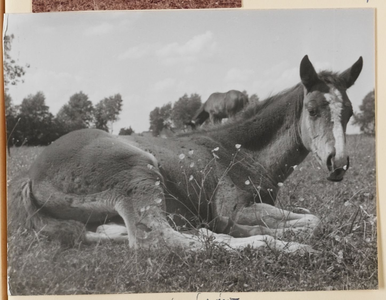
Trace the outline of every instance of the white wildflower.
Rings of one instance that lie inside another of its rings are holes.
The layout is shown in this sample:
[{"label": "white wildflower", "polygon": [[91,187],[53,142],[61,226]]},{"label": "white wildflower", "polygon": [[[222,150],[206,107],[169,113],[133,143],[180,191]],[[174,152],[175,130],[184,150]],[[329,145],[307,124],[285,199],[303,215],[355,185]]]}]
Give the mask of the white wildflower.
[{"label": "white wildflower", "polygon": [[294,170],[297,168],[297,165],[293,165],[295,166],[292,166]]},{"label": "white wildflower", "polygon": [[338,263],[342,263],[343,259],[343,252],[341,249],[338,253],[338,255],[337,259]]},{"label": "white wildflower", "polygon": [[219,149],[219,147],[217,147],[213,149],[212,152],[218,151]]},{"label": "white wildflower", "polygon": [[191,162],[190,167],[191,168],[193,168],[195,164],[193,163],[195,162]]},{"label": "white wildflower", "polygon": [[245,185],[250,185],[250,181],[248,180],[246,180],[245,183]]},{"label": "white wildflower", "polygon": [[159,204],[163,201],[162,200],[161,198],[158,198],[154,200],[155,202],[155,203]]},{"label": "white wildflower", "polygon": [[194,151],[192,148],[188,153],[190,154],[188,155],[193,155]]},{"label": "white wildflower", "polygon": [[186,157],[185,156],[184,154],[180,154],[179,157],[180,160],[182,160]]},{"label": "white wildflower", "polygon": [[160,181],[158,179],[155,183],[156,186],[159,186],[160,185]]},{"label": "white wildflower", "polygon": [[235,144],[236,149],[240,149],[241,148],[241,144]]},{"label": "white wildflower", "polygon": [[282,181],[281,183],[280,181],[277,185],[280,187],[284,186],[283,185]]},{"label": "white wildflower", "polygon": [[190,175],[189,180],[190,181],[192,181],[194,179],[193,175]]},{"label": "white wildflower", "polygon": [[147,168],[151,170],[155,167],[154,166],[150,164],[147,164]]}]

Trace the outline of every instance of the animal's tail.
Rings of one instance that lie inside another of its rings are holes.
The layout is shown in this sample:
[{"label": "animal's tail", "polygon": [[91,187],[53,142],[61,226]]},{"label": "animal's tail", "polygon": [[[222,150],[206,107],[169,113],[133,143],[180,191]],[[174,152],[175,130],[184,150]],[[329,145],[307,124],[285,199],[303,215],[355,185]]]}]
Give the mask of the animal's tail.
[{"label": "animal's tail", "polygon": [[52,240],[58,240],[62,245],[71,246],[85,240],[85,225],[80,222],[72,220],[59,220],[51,217],[44,213],[41,208],[36,205],[36,201],[32,192],[32,185],[30,179],[26,178],[21,178],[12,181],[8,190],[8,208],[7,215],[8,234],[11,235],[20,230],[29,229],[34,230],[37,235],[43,235]]}]

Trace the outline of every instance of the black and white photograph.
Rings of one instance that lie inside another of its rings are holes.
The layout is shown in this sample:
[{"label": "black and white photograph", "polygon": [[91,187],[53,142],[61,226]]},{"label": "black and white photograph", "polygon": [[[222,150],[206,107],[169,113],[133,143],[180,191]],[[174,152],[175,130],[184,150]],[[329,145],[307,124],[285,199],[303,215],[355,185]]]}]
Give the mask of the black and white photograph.
[{"label": "black and white photograph", "polygon": [[8,290],[11,295],[52,295],[233,292],[364,290],[378,289],[375,127],[375,9],[207,10],[130,11],[19,14],[5,14],[3,31],[5,107],[7,131],[7,228]]}]

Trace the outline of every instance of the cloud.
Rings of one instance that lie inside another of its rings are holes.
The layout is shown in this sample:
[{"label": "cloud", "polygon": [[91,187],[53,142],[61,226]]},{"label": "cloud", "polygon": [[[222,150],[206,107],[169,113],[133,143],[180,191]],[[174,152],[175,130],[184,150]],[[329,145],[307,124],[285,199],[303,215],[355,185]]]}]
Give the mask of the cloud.
[{"label": "cloud", "polygon": [[85,35],[90,36],[100,35],[109,33],[113,30],[114,26],[110,23],[104,22],[100,24],[92,27],[87,28],[84,32]]},{"label": "cloud", "polygon": [[329,62],[322,62],[316,61],[318,62],[312,62],[312,63],[314,67],[317,72],[324,70],[332,70],[333,68],[332,69],[332,64]]},{"label": "cloud", "polygon": [[289,88],[300,82],[299,73],[299,67],[295,67],[286,69],[282,69],[281,72],[278,68],[273,67],[273,68],[268,70],[264,75],[264,80],[259,79],[254,81],[252,85],[254,93],[257,93],[260,98],[263,99]]},{"label": "cloud", "polygon": [[126,51],[120,54],[118,57],[119,60],[132,59],[139,59],[151,54],[153,47],[149,45],[144,45],[146,44],[142,45],[136,46],[130,48]]},{"label": "cloud", "polygon": [[158,50],[156,52],[157,57],[161,58],[166,64],[189,63],[197,61],[201,59],[210,57],[214,55],[217,49],[217,45],[214,40],[212,32],[208,31],[206,33],[199,35],[195,36],[183,44],[177,43],[178,42],[171,43],[162,47]]},{"label": "cloud", "polygon": [[176,80],[171,78],[167,78],[165,79],[164,79],[155,83],[154,87],[156,91],[164,91],[169,89],[175,86],[176,84]]},{"label": "cloud", "polygon": [[254,70],[250,70],[244,69],[245,70],[234,68],[233,68],[229,70],[228,71],[226,75],[225,80],[231,82],[244,82],[250,80],[251,78],[255,73],[255,71]]}]

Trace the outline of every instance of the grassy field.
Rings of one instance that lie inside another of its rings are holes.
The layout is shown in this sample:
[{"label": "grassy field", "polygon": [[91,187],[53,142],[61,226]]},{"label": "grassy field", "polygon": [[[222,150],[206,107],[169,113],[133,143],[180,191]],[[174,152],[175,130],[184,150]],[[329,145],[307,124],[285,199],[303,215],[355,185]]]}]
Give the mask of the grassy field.
[{"label": "grassy field", "polygon": [[43,12],[66,11],[102,10],[128,10],[151,9],[194,9],[217,8],[234,8],[241,7],[241,0],[32,0],[32,8],[33,12]]},{"label": "grassy field", "polygon": [[[239,251],[230,253],[220,246],[209,244],[205,251],[192,253],[168,249],[155,251],[143,250],[129,250],[127,244],[106,243],[95,245],[79,245],[74,248],[65,249],[35,232],[31,232],[21,228],[9,235],[8,257],[9,287],[13,295],[57,294],[124,293],[177,292],[201,292],[208,291],[225,292],[367,289],[376,289],[378,284],[376,215],[375,162],[375,140],[371,136],[348,136],[348,148],[351,166],[343,181],[339,183],[328,182],[311,155],[301,164],[284,184],[279,195],[277,205],[290,210],[300,207],[306,208],[322,219],[323,230],[320,234],[302,242],[310,244],[321,253],[303,254],[298,253],[290,254],[278,253],[269,249],[255,250],[249,248]],[[8,161],[9,179],[26,170],[43,148],[24,148],[11,148],[11,156]],[[293,239],[288,235],[287,240]]]}]

